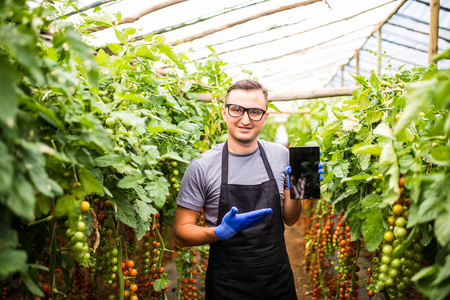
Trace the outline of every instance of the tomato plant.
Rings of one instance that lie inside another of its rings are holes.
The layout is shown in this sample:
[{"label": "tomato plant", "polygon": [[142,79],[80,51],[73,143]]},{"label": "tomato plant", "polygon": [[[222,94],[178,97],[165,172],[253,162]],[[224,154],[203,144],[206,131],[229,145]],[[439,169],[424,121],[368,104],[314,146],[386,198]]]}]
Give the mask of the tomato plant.
[{"label": "tomato plant", "polygon": [[[363,250],[371,253],[372,265],[367,271],[367,295],[371,297],[380,292],[387,292],[392,299],[401,298],[407,293],[421,292],[428,297],[444,298],[450,291],[445,283],[449,277],[443,273],[443,267],[450,254],[448,246],[449,236],[444,228],[444,217],[449,218],[449,212],[437,203],[448,203],[450,150],[449,144],[450,120],[448,112],[450,101],[446,92],[450,83],[450,70],[438,70],[433,64],[428,68],[414,68],[392,76],[388,74],[380,76],[374,73],[367,78],[363,76],[354,76],[359,85],[351,98],[311,101],[299,108],[308,110],[310,114],[292,115],[286,124],[290,145],[296,146],[309,145],[319,145],[322,151],[321,160],[325,162],[325,172],[321,190],[323,199],[333,206],[337,213],[342,213],[343,221],[338,226],[340,231],[345,223],[350,232],[350,242],[361,242]],[[353,297],[345,288],[351,275],[338,263],[340,298],[349,299]],[[336,255],[338,259],[347,253],[346,248],[340,248]],[[449,57],[448,50],[441,57]],[[347,247],[347,242],[341,241],[343,246]],[[316,203],[311,209],[322,204]],[[419,247],[424,249],[416,252]]]},{"label": "tomato plant", "polygon": [[[128,42],[135,29],[118,29],[116,25],[121,13],[110,14],[97,9],[74,27],[62,21],[65,6],[53,6],[51,1],[30,9],[24,0],[7,1],[0,5],[0,64],[2,113],[0,117],[0,154],[3,160],[0,175],[0,195],[2,239],[0,281],[14,274],[16,289],[9,288],[8,293],[23,293],[26,287],[35,295],[54,299],[65,297],[95,298],[99,292],[109,298],[135,297],[144,290],[138,284],[147,285],[155,297],[162,297],[167,289],[168,279],[163,264],[172,246],[165,236],[174,216],[175,202],[179,184],[189,162],[216,143],[222,141],[224,136],[219,103],[206,104],[197,101],[197,92],[209,92],[222,97],[232,80],[222,70],[224,64],[213,51],[208,59],[187,71],[188,57],[183,53],[175,53],[162,36],[149,36],[140,43]],[[114,27],[118,42],[96,49],[88,45],[84,40],[89,38],[89,28],[97,25]],[[156,62],[164,63],[170,71],[165,77],[158,77],[153,68]],[[51,43],[43,42],[40,32],[48,32],[52,37]],[[62,286],[55,286],[55,274],[61,274]]]}]

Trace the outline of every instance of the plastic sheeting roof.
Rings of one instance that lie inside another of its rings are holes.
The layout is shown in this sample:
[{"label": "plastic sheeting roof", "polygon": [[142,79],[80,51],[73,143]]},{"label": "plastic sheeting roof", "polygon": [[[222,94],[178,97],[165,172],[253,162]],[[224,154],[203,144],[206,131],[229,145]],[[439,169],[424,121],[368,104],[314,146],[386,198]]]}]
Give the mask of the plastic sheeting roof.
[{"label": "plastic sheeting roof", "polygon": [[[180,0],[175,4],[155,11],[143,16],[133,23],[119,25],[119,28],[132,27],[137,28],[136,39],[148,34],[163,34],[168,42],[175,42],[209,30],[214,33],[173,46],[176,52],[194,50],[187,55],[193,61],[203,59],[211,53],[207,46],[211,46],[228,65],[224,68],[227,73],[236,79],[242,78],[242,68],[249,70],[270,90],[277,91],[318,88],[341,85],[341,70],[343,70],[343,85],[352,86],[356,84],[350,74],[355,74],[355,52],[360,51],[359,73],[367,76],[371,70],[376,70],[377,58],[373,51],[377,50],[376,28],[381,25],[382,49],[384,56],[382,70],[390,64],[393,73],[400,67],[410,68],[414,65],[421,66],[428,65],[428,38],[430,14],[429,0],[301,0],[236,0],[220,1],[194,0],[184,1]],[[76,2],[80,9],[101,4],[102,11],[112,13],[121,12],[122,18],[136,14],[152,6],[168,2],[162,1],[124,0],[110,1],[80,0]],[[450,0],[441,1],[439,24],[439,52],[450,48]],[[91,44],[97,46],[118,42],[111,27],[92,34]],[[77,13],[67,19],[75,24],[81,15]],[[441,61],[438,67],[449,67],[449,61]],[[92,13],[92,8],[83,13]]]}]

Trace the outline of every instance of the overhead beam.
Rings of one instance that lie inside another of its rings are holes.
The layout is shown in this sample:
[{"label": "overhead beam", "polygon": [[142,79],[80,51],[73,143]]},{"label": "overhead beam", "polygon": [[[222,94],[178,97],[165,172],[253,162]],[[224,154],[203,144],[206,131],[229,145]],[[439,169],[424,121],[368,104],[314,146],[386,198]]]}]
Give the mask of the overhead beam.
[{"label": "overhead beam", "polygon": [[304,0],[306,1],[297,2],[293,4],[289,5],[282,6],[255,14],[248,17],[237,20],[233,22],[204,31],[175,41],[169,42],[170,45],[174,46],[181,43],[189,42],[196,39],[202,38],[205,36],[227,29],[259,18],[274,14],[279,12],[288,10],[299,7],[306,6],[312,4],[316,2],[322,2],[322,0]]},{"label": "overhead beam", "polygon": [[[321,98],[327,98],[343,96],[351,96],[353,91],[358,87],[355,86],[353,87],[342,87],[332,88],[312,89],[308,89],[295,91],[277,92],[269,92],[268,101],[284,101],[301,100],[305,100]],[[213,97],[211,93],[197,93],[198,100],[202,102],[210,102],[214,100],[223,102],[223,98],[219,97]]]},{"label": "overhead beam", "polygon": [[[144,16],[164,8],[187,1],[188,0],[168,0],[151,6],[136,13],[128,16],[123,17],[118,24],[118,25],[123,24],[133,23],[135,22]],[[99,26],[90,29],[89,31],[94,32],[103,30],[110,27]]]},{"label": "overhead beam", "polygon": [[[216,54],[220,55],[241,50],[262,45],[275,42],[279,40],[285,39],[291,37],[302,34],[328,26],[341,22],[350,20],[351,19],[360,16],[360,15],[380,8],[395,1],[396,0],[392,0],[392,1],[378,5],[369,9],[361,11],[355,14],[336,20],[314,27],[298,32],[293,33],[278,37],[271,40],[254,43],[250,45],[245,46],[219,52]],[[196,59],[198,60],[207,58],[205,57],[207,56]]]}]

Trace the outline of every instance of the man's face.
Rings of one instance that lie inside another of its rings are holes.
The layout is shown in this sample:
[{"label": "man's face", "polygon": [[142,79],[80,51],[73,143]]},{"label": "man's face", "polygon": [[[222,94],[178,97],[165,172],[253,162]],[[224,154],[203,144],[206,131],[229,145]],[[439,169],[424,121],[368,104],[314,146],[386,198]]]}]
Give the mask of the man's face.
[{"label": "man's face", "polygon": [[[243,145],[255,142],[267,119],[268,113],[264,114],[263,118],[259,121],[255,121],[250,119],[247,112],[245,112],[239,117],[234,117],[229,115],[228,108],[224,107],[222,111],[224,119],[227,125],[228,131],[228,139],[233,142],[233,141]],[[234,90],[229,93],[228,97],[227,104],[235,104],[247,108],[258,108],[266,111],[266,103],[264,95],[261,90],[254,90],[250,91],[242,90]]]}]

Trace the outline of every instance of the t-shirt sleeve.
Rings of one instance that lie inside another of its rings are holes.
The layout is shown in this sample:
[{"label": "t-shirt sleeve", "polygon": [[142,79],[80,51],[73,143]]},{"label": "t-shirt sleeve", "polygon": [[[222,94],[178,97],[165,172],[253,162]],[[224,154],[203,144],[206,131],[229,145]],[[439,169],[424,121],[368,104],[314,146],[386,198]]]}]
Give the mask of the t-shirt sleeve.
[{"label": "t-shirt sleeve", "polygon": [[187,169],[182,180],[180,188],[177,199],[177,205],[193,210],[197,211],[201,211],[204,205],[206,197],[205,196],[205,190],[202,170],[199,164],[194,159]]}]

